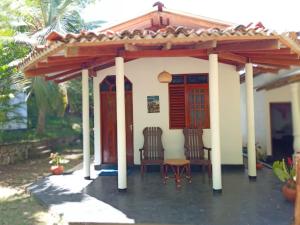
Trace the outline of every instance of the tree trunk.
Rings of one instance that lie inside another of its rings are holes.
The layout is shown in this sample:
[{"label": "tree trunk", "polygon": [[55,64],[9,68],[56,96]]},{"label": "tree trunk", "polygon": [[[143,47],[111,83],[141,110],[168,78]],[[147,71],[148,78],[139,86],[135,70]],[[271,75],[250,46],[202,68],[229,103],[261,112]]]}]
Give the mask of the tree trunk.
[{"label": "tree trunk", "polygon": [[37,134],[43,134],[45,130],[45,122],[46,114],[46,110],[42,108],[39,109],[38,117],[37,132]]}]

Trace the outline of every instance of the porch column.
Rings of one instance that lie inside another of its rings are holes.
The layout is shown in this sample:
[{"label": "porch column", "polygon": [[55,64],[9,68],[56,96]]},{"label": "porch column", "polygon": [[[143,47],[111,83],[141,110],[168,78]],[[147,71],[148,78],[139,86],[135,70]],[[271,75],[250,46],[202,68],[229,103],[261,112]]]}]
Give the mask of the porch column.
[{"label": "porch column", "polygon": [[247,140],[248,160],[248,173],[249,179],[251,179],[255,180],[256,178],[256,159],[255,138],[255,133],[254,112],[254,104],[253,83],[253,67],[252,63],[246,63],[245,68],[246,72],[245,81],[246,87],[247,109],[247,132],[248,136]]},{"label": "porch column", "polygon": [[88,69],[83,69],[82,72],[82,119],[83,139],[83,166],[84,178],[86,179],[90,179],[90,146],[89,117],[89,78]]},{"label": "porch column", "polygon": [[218,62],[218,54],[209,54],[209,90],[210,112],[211,138],[211,145],[212,149],[211,153],[212,159],[212,176],[213,192],[222,192],[222,187],[221,164],[220,140],[220,124],[219,117],[220,119],[219,110],[219,85]]},{"label": "porch column", "polygon": [[292,85],[291,83],[292,105],[292,114],[293,128],[293,132],[294,140],[293,142],[294,154],[295,158],[297,155],[299,159],[300,155],[300,118],[299,99],[299,83],[293,83]]},{"label": "porch column", "polygon": [[116,57],[115,59],[116,73],[116,92],[117,114],[117,145],[118,167],[118,189],[121,190],[126,190],[127,188],[127,176],[126,153],[126,139],[125,112],[125,100],[124,77],[124,61],[123,57]]},{"label": "porch column", "polygon": [[101,165],[101,145],[100,126],[101,128],[100,121],[100,98],[99,81],[97,77],[94,77],[93,80],[93,85],[94,113],[94,165],[96,170],[99,170]]}]

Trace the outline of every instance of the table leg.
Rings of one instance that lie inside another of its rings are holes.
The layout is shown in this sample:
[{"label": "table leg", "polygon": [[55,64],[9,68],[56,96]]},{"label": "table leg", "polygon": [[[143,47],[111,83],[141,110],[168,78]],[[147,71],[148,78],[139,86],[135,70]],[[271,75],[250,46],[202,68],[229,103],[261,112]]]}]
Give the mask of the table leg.
[{"label": "table leg", "polygon": [[191,168],[189,163],[187,166],[186,164],[186,178],[188,179],[189,183],[193,182],[191,180]]},{"label": "table leg", "polygon": [[168,177],[168,166],[166,163],[164,166],[163,164],[163,168],[164,180],[164,184],[166,184]]},{"label": "table leg", "polygon": [[175,171],[175,177],[176,187],[181,187],[180,172],[180,166],[176,166]]}]

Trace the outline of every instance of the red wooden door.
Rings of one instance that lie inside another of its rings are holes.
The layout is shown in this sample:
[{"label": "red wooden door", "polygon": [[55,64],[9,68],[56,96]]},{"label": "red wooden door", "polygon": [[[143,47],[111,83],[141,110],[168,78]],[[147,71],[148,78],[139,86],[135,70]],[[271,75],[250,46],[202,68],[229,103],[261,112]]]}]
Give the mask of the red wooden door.
[{"label": "red wooden door", "polygon": [[[116,104],[115,79],[108,79],[103,81],[101,85],[100,99],[101,107],[101,134],[102,156],[102,163],[113,164],[117,163],[117,127]],[[126,131],[126,144],[127,160],[127,164],[133,164],[133,126],[132,103],[132,91],[127,86],[125,93],[125,107]],[[104,84],[109,88],[102,88],[103,82],[107,82]],[[126,82],[130,82],[127,79]],[[109,76],[110,78],[113,76]]]}]

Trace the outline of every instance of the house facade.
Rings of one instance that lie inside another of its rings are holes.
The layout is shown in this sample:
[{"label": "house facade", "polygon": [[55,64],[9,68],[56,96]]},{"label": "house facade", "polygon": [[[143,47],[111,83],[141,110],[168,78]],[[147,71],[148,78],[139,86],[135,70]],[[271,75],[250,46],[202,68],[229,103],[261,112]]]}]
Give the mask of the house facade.
[{"label": "house facade", "polygon": [[[126,78],[131,82],[132,86],[131,95],[132,93],[132,111],[125,113],[132,113],[132,124],[126,124],[133,127],[125,131],[133,133],[128,135],[132,135],[133,161],[134,164],[140,164],[140,155],[139,150],[143,145],[144,139],[142,130],[146,127],[160,127],[163,131],[162,140],[165,151],[165,158],[184,158],[184,138],[182,130],[187,125],[177,128],[172,127],[172,123],[170,120],[170,93],[169,86],[173,84],[160,83],[158,79],[158,74],[165,70],[174,75],[191,76],[208,76],[209,68],[208,61],[189,57],[178,57],[174,58],[170,57],[162,58],[157,57],[153,58],[145,58],[132,61],[124,64]],[[238,165],[242,165],[242,146],[240,105],[240,90],[239,75],[234,66],[223,64],[219,64],[220,118],[221,154],[222,164]],[[98,163],[116,163],[118,159],[105,159],[111,156],[104,156],[111,151],[117,152],[115,150],[107,149],[106,143],[100,143],[104,141],[103,133],[107,131],[106,121],[101,119],[101,109],[109,104],[100,102],[108,100],[103,97],[103,91],[101,91],[101,83],[109,76],[115,74],[115,67],[111,67],[97,72],[97,76],[93,78],[94,82],[94,102],[100,105],[94,107],[94,117],[100,119],[96,121],[94,125],[95,133],[99,138],[95,140],[95,152],[100,152],[100,158]],[[147,107],[147,96],[159,96],[159,112],[155,113],[149,113]],[[210,139],[211,133],[210,125],[204,129],[204,135],[203,139],[204,143],[207,147],[211,147]],[[111,132],[109,138],[115,133]],[[117,145],[109,146],[112,148]],[[209,111],[207,115],[209,118]],[[102,114],[106,113],[102,111]]]},{"label": "house facade", "polygon": [[[158,2],[156,10],[124,22],[94,31],[84,31],[79,34],[61,34],[54,32],[48,35],[46,46],[32,51],[18,66],[28,77],[37,76],[44,76],[46,80],[61,83],[79,76],[82,77],[83,152],[84,156],[83,168],[86,179],[90,177],[90,136],[89,105],[94,104],[94,164],[97,169],[104,163],[118,163],[118,189],[127,189],[127,177],[126,170],[127,164],[139,164],[139,149],[143,144],[142,130],[146,127],[157,126],[163,130],[162,140],[165,150],[165,158],[184,158],[182,129],[186,127],[204,128],[203,142],[211,149],[213,191],[222,191],[222,164],[242,165],[242,142],[240,84],[239,71],[245,70],[246,89],[247,121],[248,174],[250,179],[256,179],[256,173],[253,86],[253,72],[280,69],[289,65],[299,64],[300,47],[293,37],[288,34],[281,35],[267,30],[260,24],[253,26],[236,26],[225,22],[164,9],[162,4]],[[168,83],[160,82],[158,78],[163,72],[172,76]],[[89,103],[89,79],[93,79],[93,103]]]},{"label": "house facade", "polygon": [[[298,128],[293,123],[293,115],[298,113],[293,111],[293,102],[295,85],[298,90],[297,83],[299,75],[299,68],[295,67],[291,69],[282,69],[278,74],[270,73],[264,73],[258,76],[254,79],[254,83],[255,93],[254,91],[255,125],[256,141],[257,145],[261,146],[261,151],[272,159],[277,160],[286,157],[293,157],[294,151],[293,141],[294,135],[294,130]],[[245,117],[246,106],[245,103],[245,83],[241,83],[241,97],[242,101],[241,108],[242,117]],[[247,131],[246,124],[242,118],[243,141],[243,145],[247,146]],[[296,90],[297,101],[299,102],[300,92]]]}]

